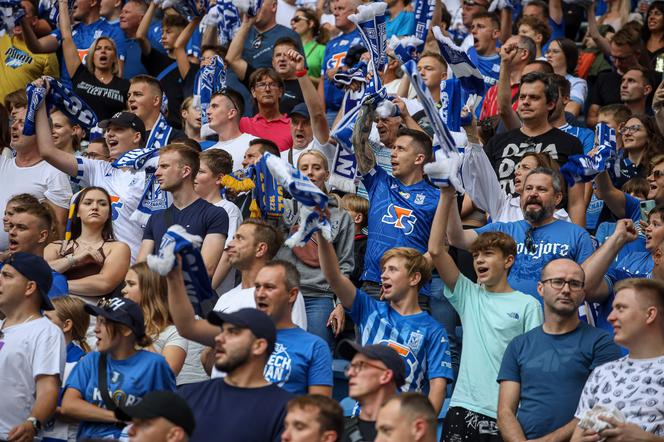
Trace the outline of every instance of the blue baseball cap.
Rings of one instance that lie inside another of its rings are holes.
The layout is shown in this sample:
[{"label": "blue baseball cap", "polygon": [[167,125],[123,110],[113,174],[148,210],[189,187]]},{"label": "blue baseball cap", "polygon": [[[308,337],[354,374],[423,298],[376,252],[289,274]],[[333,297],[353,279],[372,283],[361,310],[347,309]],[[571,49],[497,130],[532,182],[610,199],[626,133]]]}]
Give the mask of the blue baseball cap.
[{"label": "blue baseball cap", "polygon": [[100,316],[105,318],[110,321],[122,324],[130,328],[134,334],[136,338],[142,338],[145,334],[145,328],[143,312],[140,306],[130,299],[119,297],[105,298],[100,300],[97,305],[86,304],[84,308],[87,313],[94,316]]},{"label": "blue baseball cap", "polygon": [[42,310],[55,310],[48,296],[50,290],[53,282],[52,269],[42,257],[24,252],[16,252],[3,263],[12,267],[27,279],[35,283],[42,300]]},{"label": "blue baseball cap", "polygon": [[232,324],[242,328],[248,328],[258,338],[266,339],[268,342],[268,354],[273,353],[276,342],[276,328],[274,322],[266,313],[254,308],[246,308],[230,313],[225,313],[212,311],[208,314],[207,321],[214,325],[221,326],[225,323]]},{"label": "blue baseball cap", "polygon": [[308,121],[310,117],[309,111],[307,105],[303,102],[301,102],[294,106],[292,110],[290,111],[289,116],[292,116],[296,114],[299,115],[304,116]]}]

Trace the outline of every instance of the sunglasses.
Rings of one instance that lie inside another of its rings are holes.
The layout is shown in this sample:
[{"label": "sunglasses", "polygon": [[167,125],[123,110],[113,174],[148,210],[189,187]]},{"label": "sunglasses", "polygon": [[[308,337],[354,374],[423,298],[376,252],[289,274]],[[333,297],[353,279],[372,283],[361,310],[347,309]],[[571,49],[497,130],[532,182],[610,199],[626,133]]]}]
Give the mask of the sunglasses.
[{"label": "sunglasses", "polygon": [[289,21],[292,23],[297,23],[301,21],[304,21],[308,20],[304,17],[300,16],[295,16]]},{"label": "sunglasses", "polygon": [[660,170],[655,170],[651,172],[651,175],[656,179],[660,179],[658,178],[664,177],[664,171]]}]

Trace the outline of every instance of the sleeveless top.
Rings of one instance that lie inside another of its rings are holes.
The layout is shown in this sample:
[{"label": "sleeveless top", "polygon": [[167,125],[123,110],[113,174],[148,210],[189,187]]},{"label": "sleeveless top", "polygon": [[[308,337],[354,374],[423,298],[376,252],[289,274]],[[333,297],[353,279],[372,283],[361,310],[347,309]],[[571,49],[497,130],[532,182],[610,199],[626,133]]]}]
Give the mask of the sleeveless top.
[{"label": "sleeveless top", "polygon": [[[103,248],[107,241],[105,241],[97,250],[101,255],[104,261],[100,264],[96,262],[90,262],[80,265],[71,268],[62,273],[66,277],[68,281],[71,281],[94,275],[99,274],[105,262],[106,257]],[[74,254],[74,250],[79,244],[73,239],[66,250],[59,252],[60,257],[64,257]]]}]

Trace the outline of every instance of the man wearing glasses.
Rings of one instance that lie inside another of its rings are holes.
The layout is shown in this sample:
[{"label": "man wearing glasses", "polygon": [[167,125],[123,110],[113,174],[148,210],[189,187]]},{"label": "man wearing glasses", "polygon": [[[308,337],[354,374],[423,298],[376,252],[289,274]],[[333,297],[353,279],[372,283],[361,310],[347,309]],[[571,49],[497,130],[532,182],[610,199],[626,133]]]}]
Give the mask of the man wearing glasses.
[{"label": "man wearing glasses", "polygon": [[405,382],[406,376],[405,364],[401,356],[389,346],[379,344],[363,346],[349,340],[343,340],[338,347],[339,353],[343,358],[351,361],[344,372],[349,380],[349,396],[357,401],[360,406],[359,415],[344,417],[344,433],[342,441],[373,441],[376,436],[375,424],[380,408],[391,399],[397,396],[397,392]]},{"label": "man wearing glasses", "polygon": [[579,320],[578,310],[585,297],[584,285],[585,277],[583,269],[575,262],[569,259],[555,259],[547,264],[542,270],[537,290],[544,302],[544,321],[543,325],[515,338],[506,349],[497,379],[500,384],[498,411],[498,426],[502,437],[506,442],[544,438],[558,441],[569,440],[578,422],[574,415],[584,385],[592,370],[600,365],[618,359],[621,355],[620,350],[606,331],[591,326]]}]

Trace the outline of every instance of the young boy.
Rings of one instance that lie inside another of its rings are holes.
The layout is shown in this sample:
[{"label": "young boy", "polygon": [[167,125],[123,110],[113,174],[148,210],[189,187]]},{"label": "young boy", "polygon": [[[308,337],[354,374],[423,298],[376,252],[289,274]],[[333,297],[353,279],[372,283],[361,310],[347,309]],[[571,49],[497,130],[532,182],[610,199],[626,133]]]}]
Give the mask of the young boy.
[{"label": "young boy", "polygon": [[380,264],[382,270],[381,279],[382,285],[381,296],[386,302],[378,301],[354,286],[350,279],[342,274],[334,247],[318,233],[320,267],[333,291],[360,330],[362,345],[380,344],[390,346],[402,356],[406,365],[406,380],[401,391],[424,391],[428,382],[428,396],[435,410],[439,412],[442,406],[448,381],[453,379],[447,334],[441,325],[418,306],[418,294],[421,287],[431,278],[431,266],[421,253],[412,248],[400,247],[390,249],[383,254]]},{"label": "young boy", "polygon": [[369,204],[368,200],[357,195],[353,194],[345,194],[341,200],[341,204],[342,208],[349,212],[353,220],[355,232],[354,243],[354,268],[351,273],[350,278],[354,285],[359,288],[361,285],[361,277],[364,266],[364,256],[366,251],[367,237],[363,230],[368,226],[368,217]]},{"label": "young boy", "polygon": [[[464,328],[462,346],[471,350],[462,352],[459,374],[444,425],[444,433],[442,440],[470,440],[501,441],[496,423],[499,386],[495,381],[497,377],[504,351],[513,338],[535,328],[543,322],[543,314],[539,302],[533,297],[512,289],[507,279],[517,252],[516,243],[510,236],[500,232],[485,232],[476,239],[470,249],[478,283],[473,283],[460,272],[444,244],[451,204],[456,204],[455,189],[441,188],[441,195],[433,222],[429,245],[429,253],[444,284],[444,294],[459,314]],[[482,425],[474,424],[482,421]]]}]

